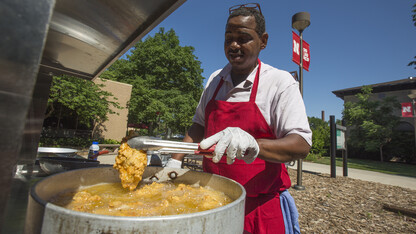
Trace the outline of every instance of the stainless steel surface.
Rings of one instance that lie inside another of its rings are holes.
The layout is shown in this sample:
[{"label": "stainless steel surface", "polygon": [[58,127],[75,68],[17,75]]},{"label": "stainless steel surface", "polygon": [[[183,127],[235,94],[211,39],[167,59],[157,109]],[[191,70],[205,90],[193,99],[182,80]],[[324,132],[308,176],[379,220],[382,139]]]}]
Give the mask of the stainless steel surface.
[{"label": "stainless steel surface", "polygon": [[58,173],[71,170],[83,168],[95,167],[99,166],[100,162],[98,161],[85,159],[75,158],[53,157],[40,157],[39,160],[39,164],[42,171],[49,175]]},{"label": "stainless steel surface", "polygon": [[148,137],[136,137],[128,140],[127,143],[130,147],[147,151],[156,151],[159,153],[177,153],[194,154],[195,151],[198,150],[198,143],[192,143],[173,141],[164,140],[160,140]]},{"label": "stainless steel surface", "polygon": [[243,233],[245,193],[243,186],[229,179],[216,175],[184,169],[178,169],[155,167],[146,168],[143,180],[154,181],[156,177],[160,181],[171,180],[180,183],[205,185],[223,192],[235,201],[223,207],[196,213],[179,215],[146,217],[125,217],[98,215],[73,211],[48,203],[51,198],[60,192],[70,189],[76,189],[80,186],[87,186],[107,182],[119,182],[118,172],[109,166],[101,168],[82,169],[53,175],[43,180],[32,188],[29,200],[28,218],[25,229],[29,233],[210,233]]},{"label": "stainless steel surface", "polygon": [[75,153],[79,150],[67,148],[49,147],[38,147],[37,153],[49,153],[62,154],[66,154]]},{"label": "stainless steel surface", "polygon": [[[2,0],[0,3],[0,29],[1,33],[0,42],[0,147],[0,156],[2,160],[0,164],[0,217],[2,229],[7,225],[4,220],[6,203],[14,196],[9,196],[12,185],[12,174],[15,169],[22,145],[24,127],[26,118],[28,113],[36,80],[39,65],[50,19],[55,0],[39,0],[35,1],[31,0]],[[19,220],[20,216],[15,219]]]},{"label": "stainless steel surface", "polygon": [[10,196],[9,201],[6,207],[6,214],[4,218],[3,225],[1,226],[0,233],[7,234],[18,234],[23,233],[24,226],[28,201],[28,195],[30,190],[30,186],[44,177],[36,177],[28,175],[21,175],[18,177],[14,178],[11,188],[11,192],[12,196]]},{"label": "stainless steel surface", "polygon": [[126,0],[114,1],[92,0],[57,0],[51,21],[48,36],[41,64],[42,68],[55,74],[60,74],[65,73],[88,79],[92,79],[96,77],[112,63],[165,18],[186,1],[184,0]]},{"label": "stainless steel surface", "polygon": [[18,165],[29,164],[33,164],[35,160],[36,156],[36,150],[38,147],[39,142],[44,119],[47,105],[47,101],[49,96],[49,92],[52,81],[52,76],[39,72],[37,78],[36,83],[34,87],[32,98],[30,104],[29,110],[25,121],[25,125],[23,133],[22,147],[21,148],[18,163]]}]

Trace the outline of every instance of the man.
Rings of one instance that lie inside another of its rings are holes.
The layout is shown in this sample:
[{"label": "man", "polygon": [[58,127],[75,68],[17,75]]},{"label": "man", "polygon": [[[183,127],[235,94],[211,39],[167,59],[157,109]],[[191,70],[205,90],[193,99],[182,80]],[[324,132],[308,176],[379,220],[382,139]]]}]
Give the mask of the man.
[{"label": "man", "polygon": [[[259,52],[267,47],[268,35],[265,31],[265,23],[259,5],[250,6],[246,4],[230,8],[230,13],[226,27],[224,46],[224,51],[229,63],[222,69],[213,73],[208,81],[193,119],[193,124],[184,138],[184,142],[200,142],[201,148],[206,149],[216,144],[213,159],[203,157],[203,171],[222,175],[235,180],[243,185],[247,192],[244,230],[251,233],[285,233],[285,224],[287,232],[298,231],[297,222],[297,212],[292,198],[286,190],[292,185],[284,163],[306,157],[311,145],[311,134],[302,98],[300,94],[298,84],[289,73],[272,67],[258,60]],[[172,167],[180,167],[184,155],[173,155],[167,166]]]}]

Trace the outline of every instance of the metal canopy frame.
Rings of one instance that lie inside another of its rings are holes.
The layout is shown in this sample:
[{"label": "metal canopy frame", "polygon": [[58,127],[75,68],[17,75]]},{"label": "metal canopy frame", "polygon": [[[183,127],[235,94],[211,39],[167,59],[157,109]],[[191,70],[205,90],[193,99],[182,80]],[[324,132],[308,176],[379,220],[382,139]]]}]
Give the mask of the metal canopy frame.
[{"label": "metal canopy frame", "polygon": [[[23,233],[25,214],[15,213],[26,209],[28,189],[36,176],[33,170],[48,97],[53,76],[67,74],[84,79],[93,80],[170,14],[187,0],[122,0],[118,1],[90,0],[2,0],[0,4],[0,28],[4,36],[0,38],[0,47],[2,52],[0,56],[0,114],[0,156],[3,160],[0,166],[0,210],[1,232],[8,233]],[[25,175],[16,173],[19,166],[27,167]]]},{"label": "metal canopy frame", "polygon": [[55,75],[66,74],[92,80],[97,77],[165,18],[186,1],[184,0],[124,0],[120,1],[84,0],[57,0],[55,6],[50,25],[40,67],[44,71]]}]

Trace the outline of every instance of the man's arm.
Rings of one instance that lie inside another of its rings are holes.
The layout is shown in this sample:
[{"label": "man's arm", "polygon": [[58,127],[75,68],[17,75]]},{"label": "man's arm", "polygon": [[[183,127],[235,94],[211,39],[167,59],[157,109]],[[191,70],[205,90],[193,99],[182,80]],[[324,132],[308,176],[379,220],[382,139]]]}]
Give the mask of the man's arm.
[{"label": "man's arm", "polygon": [[303,137],[297,134],[289,134],[282,138],[276,139],[256,139],[247,132],[237,127],[229,127],[224,130],[215,134],[212,136],[203,140],[200,144],[201,149],[207,149],[213,145],[216,144],[216,145],[213,155],[213,160],[215,163],[220,161],[222,157],[226,154],[228,164],[232,164],[237,159],[243,159],[246,163],[250,164],[258,157],[264,160],[272,162],[281,163],[287,162],[306,157],[310,149],[309,144],[305,141]]},{"label": "man's arm", "polygon": [[[193,123],[191,127],[190,127],[183,140],[183,142],[198,143],[203,140],[204,134],[204,127],[196,123]],[[182,161],[185,156],[185,154],[172,154],[172,159],[176,159],[177,160]]]},{"label": "man's arm", "polygon": [[266,161],[272,162],[283,163],[305,158],[309,152],[310,148],[309,144],[304,140],[304,138],[297,134],[290,134],[280,139],[256,139],[259,146],[260,150],[258,157]]}]

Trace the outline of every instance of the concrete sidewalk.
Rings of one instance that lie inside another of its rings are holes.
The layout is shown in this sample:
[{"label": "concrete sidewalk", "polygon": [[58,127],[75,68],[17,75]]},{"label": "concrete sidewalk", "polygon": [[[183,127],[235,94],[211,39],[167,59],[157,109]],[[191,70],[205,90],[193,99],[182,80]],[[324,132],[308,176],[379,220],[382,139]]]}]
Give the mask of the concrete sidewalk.
[{"label": "concrete sidewalk", "polygon": [[105,154],[98,156],[97,160],[99,161],[101,165],[113,165],[115,163],[115,159],[117,155],[116,153],[111,153],[109,154]]},{"label": "concrete sidewalk", "polygon": [[[393,175],[378,172],[356,169],[352,168],[348,168],[348,177],[353,179],[357,179],[391,185],[407,188],[411,189],[416,190],[416,178],[412,177],[409,177]],[[302,170],[305,172],[321,173],[326,174],[330,174],[330,166],[328,165],[308,162],[303,162],[302,165],[303,166]],[[115,160],[116,154],[107,154],[97,157],[101,165],[110,165],[114,164]],[[336,176],[343,176],[343,167],[336,167]],[[297,170],[297,162],[292,166],[288,167],[292,169]]]},{"label": "concrete sidewalk", "polygon": [[[416,178],[412,177],[400,176],[377,172],[357,169],[352,168],[348,168],[348,177],[351,178],[380,183],[388,185],[392,185],[411,189],[416,190]],[[307,172],[321,173],[326,174],[330,174],[330,165],[306,162],[303,161],[302,166],[302,171]],[[343,167],[336,167],[336,176],[343,176]],[[297,170],[297,161],[294,166],[288,166],[292,169]]]}]

